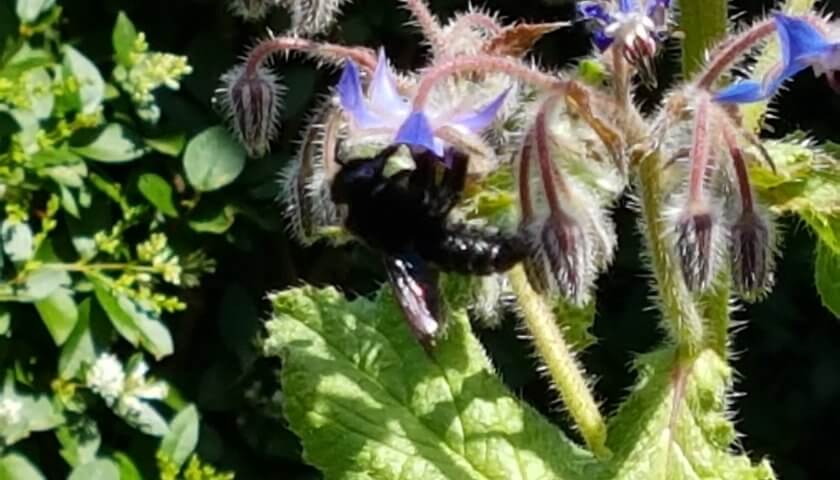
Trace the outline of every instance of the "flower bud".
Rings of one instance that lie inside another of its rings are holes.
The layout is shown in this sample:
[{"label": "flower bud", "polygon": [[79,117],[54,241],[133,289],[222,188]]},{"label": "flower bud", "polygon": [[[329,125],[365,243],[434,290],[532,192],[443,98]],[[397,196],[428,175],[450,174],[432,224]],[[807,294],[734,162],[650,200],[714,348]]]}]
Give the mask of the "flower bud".
[{"label": "flower bud", "polygon": [[532,232],[532,252],[524,264],[530,283],[539,293],[558,294],[575,305],[582,305],[586,302],[592,281],[593,264],[585,230],[581,224],[571,216],[562,212],[550,215],[545,222],[528,227]]},{"label": "flower bud", "polygon": [[720,227],[716,219],[708,209],[700,209],[696,211],[686,212],[679,217],[675,228],[676,238],[676,252],[685,283],[688,289],[693,292],[700,292],[706,289],[712,282],[717,269],[718,246],[720,235]]},{"label": "flower bud", "polygon": [[233,68],[221,77],[223,85],[217,92],[217,100],[230,123],[235,135],[244,146],[251,157],[260,157],[268,152],[270,142],[277,133],[282,90],[275,75],[265,68],[259,67],[249,74],[247,66],[240,65]]},{"label": "flower bud", "polygon": [[755,211],[750,210],[743,212],[731,230],[731,255],[733,283],[738,294],[747,301],[755,301],[768,291],[773,282],[773,269],[774,265],[772,225]]}]

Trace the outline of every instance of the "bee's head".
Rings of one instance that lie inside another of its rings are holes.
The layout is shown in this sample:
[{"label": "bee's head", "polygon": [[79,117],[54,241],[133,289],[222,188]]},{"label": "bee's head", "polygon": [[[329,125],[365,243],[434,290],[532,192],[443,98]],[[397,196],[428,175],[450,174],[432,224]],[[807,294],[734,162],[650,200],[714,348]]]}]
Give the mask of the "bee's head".
[{"label": "bee's head", "polygon": [[383,181],[383,171],[388,160],[398,148],[397,146],[389,146],[373,157],[365,158],[356,158],[348,160],[336,160],[342,168],[336,173],[331,186],[331,195],[334,202],[338,204],[347,204],[356,196],[369,194],[375,187]]}]

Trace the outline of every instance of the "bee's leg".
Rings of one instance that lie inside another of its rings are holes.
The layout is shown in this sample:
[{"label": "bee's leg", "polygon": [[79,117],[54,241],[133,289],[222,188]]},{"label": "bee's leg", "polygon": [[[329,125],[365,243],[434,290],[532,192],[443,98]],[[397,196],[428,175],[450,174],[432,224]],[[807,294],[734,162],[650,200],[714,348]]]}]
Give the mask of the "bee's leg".
[{"label": "bee's leg", "polygon": [[456,150],[452,149],[447,151],[447,155],[451,155],[450,164],[449,168],[445,169],[443,176],[440,183],[435,190],[434,200],[435,210],[442,214],[448,213],[460,200],[465,187],[468,168],[468,156]]}]

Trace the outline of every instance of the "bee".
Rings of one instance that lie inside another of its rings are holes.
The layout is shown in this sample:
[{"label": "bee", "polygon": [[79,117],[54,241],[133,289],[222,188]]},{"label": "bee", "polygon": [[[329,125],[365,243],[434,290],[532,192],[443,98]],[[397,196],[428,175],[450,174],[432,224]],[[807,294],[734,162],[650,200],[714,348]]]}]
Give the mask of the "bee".
[{"label": "bee", "polygon": [[385,176],[385,166],[399,147],[390,145],[371,158],[358,158],[340,163],[342,167],[336,174],[331,185],[332,201],[347,208],[345,227],[370,247],[381,253],[390,282],[411,330],[426,348],[432,346],[440,325],[440,298],[438,279],[440,271],[474,275],[486,275],[507,271],[530,254],[529,242],[524,229],[509,234],[450,221],[449,214],[461,199],[467,176],[468,156],[450,148],[442,159],[431,152],[412,152],[416,168]]}]

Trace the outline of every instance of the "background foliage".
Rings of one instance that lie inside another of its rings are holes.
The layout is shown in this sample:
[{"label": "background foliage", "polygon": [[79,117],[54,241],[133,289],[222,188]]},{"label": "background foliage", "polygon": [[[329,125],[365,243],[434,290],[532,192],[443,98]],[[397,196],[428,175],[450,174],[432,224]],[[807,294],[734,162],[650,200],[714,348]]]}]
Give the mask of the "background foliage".
[{"label": "background foliage", "polygon": [[[91,127],[117,122],[134,132],[132,144],[90,149],[93,132],[69,132],[67,144],[87,168],[83,188],[68,171],[54,172],[49,158],[26,175],[38,188],[29,201],[42,216],[29,219],[35,233],[56,218],[50,249],[43,246],[34,253],[36,261],[71,264],[83,232],[106,231],[120,241],[113,253],[106,252],[107,238],[89,239],[109,262],[131,267],[68,271],[68,277],[37,276],[37,263],[22,277],[25,293],[38,297],[38,288],[51,290],[36,302],[0,303],[0,364],[8,385],[13,381],[39,421],[24,430],[50,430],[62,415],[73,427],[22,437],[0,464],[2,474],[27,471],[27,457],[46,478],[91,478],[91,472],[120,468],[125,478],[172,478],[190,455],[200,412],[197,453],[202,460],[242,478],[319,478],[317,473],[300,462],[298,441],[286,428],[280,412],[274,361],[259,358],[254,341],[269,310],[264,293],[304,282],[339,285],[351,293],[370,293],[383,278],[374,256],[360,248],[298,247],[286,237],[277,205],[277,175],[291,155],[306,113],[334,78],[295,60],[281,67],[285,84],[296,94],[287,97],[280,143],[268,158],[247,161],[216,127],[221,121],[209,101],[220,77],[263,26],[249,26],[230,16],[223,1],[200,0],[92,3],[81,0],[65,0],[55,30],[61,34],[44,42],[55,58],[36,60],[71,70],[67,78],[94,67],[60,47],[66,43],[94,64],[111,87],[57,95],[62,119],[104,100],[103,118]],[[739,429],[747,435],[746,449],[756,457],[770,456],[781,479],[832,478],[840,475],[840,462],[823,433],[840,430],[839,402],[840,326],[822,305],[813,287],[814,242],[807,230],[789,220],[785,233],[785,252],[773,296],[736,316],[754,319],[737,338],[735,367],[742,373]],[[601,341],[582,358],[597,376],[611,410],[630,383],[627,352],[644,352],[659,339],[654,314],[639,315],[649,300],[631,214],[619,211],[621,245],[615,266],[599,285],[601,302],[595,334]],[[384,46],[398,66],[411,66],[424,55],[410,29],[403,27],[407,15],[387,0],[359,0],[348,6],[333,35],[348,42]],[[170,385],[165,399],[140,402],[152,409],[141,423],[120,409],[120,401],[86,386],[89,372],[73,370],[73,355],[116,354],[130,378],[142,350],[151,369],[141,386],[154,389],[156,377]],[[777,106],[785,115],[771,122],[778,135],[802,128],[822,140],[840,142],[836,122],[840,101],[822,83],[803,77]],[[161,121],[152,126],[146,120],[158,113],[146,97],[132,95],[126,83],[136,40],[127,19],[145,36],[151,50],[186,56],[193,72],[182,79],[179,91],[156,90]],[[563,424],[563,415],[552,410],[547,386],[534,369],[511,324],[480,333],[507,384],[554,421]],[[118,294],[132,291],[140,302],[143,279],[133,279],[126,290],[113,289],[123,273],[144,273],[136,267],[152,268],[154,291],[177,297],[189,307],[176,313],[175,297],[154,299],[172,339],[157,326],[158,315],[131,310]],[[562,65],[588,52],[588,40],[582,27],[550,34],[539,47],[544,63]],[[572,4],[561,1],[538,3],[496,1],[489,5],[507,17],[549,20],[571,18]],[[7,245],[4,280],[27,264],[26,234],[9,227],[2,233],[5,244],[18,245],[22,256],[15,260]],[[0,44],[8,46],[19,33],[14,0],[0,0]],[[135,348],[110,333],[99,339],[95,325],[107,322],[126,319],[118,335],[139,345]],[[168,246],[147,255],[136,247],[149,241],[151,233],[165,234]],[[166,280],[163,266],[177,255],[182,285]],[[443,15],[463,6],[461,1],[433,1],[433,10]],[[73,288],[74,307],[65,300],[44,301],[58,289]],[[0,152],[9,148],[3,139],[15,127],[0,115]],[[69,197],[82,209],[104,205],[105,212],[72,214]],[[288,22],[280,10],[266,22],[281,31]],[[754,14],[772,2],[734,2]],[[77,321],[69,325],[58,320],[67,309],[75,309]],[[181,473],[188,478],[202,478],[195,464]],[[215,263],[211,273],[210,262],[193,255],[200,249]],[[109,230],[121,218],[126,231]],[[90,207],[85,207],[84,190],[91,195]],[[91,434],[90,420],[96,421],[98,433]],[[152,434],[170,432],[164,441]],[[74,225],[76,216],[90,223]],[[52,382],[58,372],[65,381]]]}]

